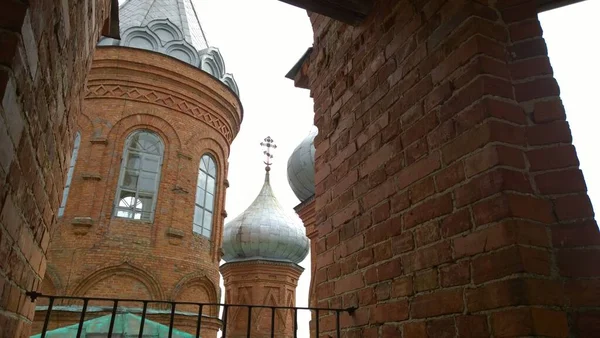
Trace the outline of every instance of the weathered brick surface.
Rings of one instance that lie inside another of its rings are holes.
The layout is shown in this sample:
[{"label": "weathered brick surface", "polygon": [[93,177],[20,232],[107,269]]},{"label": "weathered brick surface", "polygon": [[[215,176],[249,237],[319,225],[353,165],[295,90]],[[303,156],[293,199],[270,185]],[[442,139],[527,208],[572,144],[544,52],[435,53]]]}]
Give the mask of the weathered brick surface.
[{"label": "weathered brick surface", "polygon": [[33,305],[25,296],[25,291],[39,289],[46,267],[46,257],[50,235],[55,228],[56,214],[70,156],[77,118],[80,114],[84,82],[89,69],[93,51],[109,12],[110,1],[32,1],[4,0],[0,23],[0,95],[2,99],[0,113],[0,249],[0,337],[29,337],[29,324],[33,316]]},{"label": "weathered brick surface", "polygon": [[311,13],[315,44],[308,66],[309,84],[315,103],[315,122],[320,131],[316,139],[316,208],[318,233],[316,259],[316,291],[320,304],[334,306],[341,298],[357,298],[361,314],[371,320],[347,320],[348,336],[374,337],[389,336],[422,337],[547,335],[561,337],[598,331],[597,290],[600,263],[597,246],[600,239],[566,117],[550,65],[534,0],[468,1],[462,0],[391,1],[378,0],[366,21],[355,28]]}]

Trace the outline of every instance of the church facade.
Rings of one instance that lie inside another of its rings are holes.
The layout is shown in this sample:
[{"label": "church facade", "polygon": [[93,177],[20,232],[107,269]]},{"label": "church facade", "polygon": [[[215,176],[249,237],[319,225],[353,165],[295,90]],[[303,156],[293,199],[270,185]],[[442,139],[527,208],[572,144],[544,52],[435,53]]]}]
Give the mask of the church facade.
[{"label": "church facade", "polygon": [[[74,127],[73,151],[57,217],[57,231],[52,235],[45,276],[41,288],[43,294],[188,302],[220,303],[219,270],[227,183],[227,168],[230,145],[239,130],[243,112],[233,75],[225,73],[225,65],[218,50],[208,46],[191,1],[152,1],[130,0],[120,7],[120,40],[103,38],[96,49],[88,77],[82,111]],[[49,329],[59,328],[78,322],[82,304],[64,301],[53,304]],[[180,305],[176,310],[175,328],[195,334],[198,306]],[[217,306],[204,306],[201,337],[215,337],[220,325]],[[168,325],[169,305],[149,303],[147,313],[149,319]],[[89,302],[90,318],[111,312],[113,302]],[[33,333],[41,328],[47,308],[43,301],[37,303]],[[125,302],[118,307],[129,315],[141,315],[143,303]]]}]

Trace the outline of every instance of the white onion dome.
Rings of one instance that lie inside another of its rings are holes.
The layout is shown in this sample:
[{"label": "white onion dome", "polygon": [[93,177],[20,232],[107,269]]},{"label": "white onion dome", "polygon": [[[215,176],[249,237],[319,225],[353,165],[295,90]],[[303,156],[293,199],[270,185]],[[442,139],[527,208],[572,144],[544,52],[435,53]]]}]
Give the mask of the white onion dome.
[{"label": "white onion dome", "polygon": [[314,139],[318,133],[318,129],[314,125],[308,136],[297,146],[288,160],[287,171],[288,182],[294,193],[301,202],[303,202],[315,195],[315,184],[314,179],[315,167],[314,163],[315,155]]},{"label": "white onion dome", "polygon": [[289,262],[298,264],[307,256],[309,248],[309,241],[300,222],[294,220],[280,204],[274,195],[269,180],[269,173],[267,169],[264,184],[259,194],[250,206],[242,213],[226,224],[224,228],[222,249],[223,253],[223,260],[230,262],[264,259],[274,261]]},{"label": "white onion dome", "polygon": [[192,0],[128,0],[119,7],[120,34],[121,40],[104,37],[99,41],[98,46],[123,46],[148,50],[168,55],[194,66],[217,78],[239,96],[239,90],[232,74],[226,73],[224,61],[218,49],[209,46],[200,23]]}]

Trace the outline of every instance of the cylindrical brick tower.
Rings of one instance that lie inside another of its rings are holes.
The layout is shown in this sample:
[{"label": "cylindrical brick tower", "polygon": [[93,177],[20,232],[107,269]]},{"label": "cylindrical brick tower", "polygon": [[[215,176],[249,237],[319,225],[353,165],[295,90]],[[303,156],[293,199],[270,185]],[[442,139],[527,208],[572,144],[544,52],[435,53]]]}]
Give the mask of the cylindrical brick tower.
[{"label": "cylindrical brick tower", "polygon": [[[315,153],[314,140],[318,133],[318,129],[314,125],[306,138],[297,146],[288,160],[287,169],[288,182],[294,193],[301,202],[294,209],[302,221],[306,232],[306,236],[310,239],[311,267],[311,276],[309,289],[308,302],[309,306],[314,307],[318,307],[318,302],[316,298],[315,284],[316,264],[316,246],[318,233],[318,229],[316,225],[316,218],[314,198],[315,194],[314,172],[315,164]],[[316,315],[313,311],[311,315],[310,332],[311,337],[316,337],[315,324]]]},{"label": "cylindrical brick tower", "polygon": [[[270,166],[267,164],[264,184],[258,196],[248,208],[225,226],[223,238],[223,259],[227,262],[221,266],[225,287],[227,304],[269,305],[295,307],[296,289],[298,280],[304,269],[298,265],[308,254],[310,240],[305,236],[301,225],[286,212],[273,194],[269,179]],[[273,315],[271,308],[257,308],[251,309],[251,336],[257,338],[271,337],[271,330],[275,331],[275,336],[284,338],[293,337],[294,323],[294,314],[292,310],[277,309]],[[248,323],[248,309],[244,307],[233,307],[228,308],[227,337],[238,338],[247,337]],[[272,140],[268,137],[265,144],[270,147]]]},{"label": "cylindrical brick tower", "polygon": [[[240,127],[243,114],[237,87],[231,75],[225,73],[224,63],[217,49],[208,47],[190,0],[130,0],[120,7],[121,25],[121,40],[105,39],[99,43],[88,78],[86,98],[79,121],[74,153],[62,197],[58,230],[53,234],[47,269],[41,290],[43,294],[218,303],[220,298],[219,270],[228,164],[230,146]],[[49,329],[60,328],[79,320],[80,303],[61,303],[54,306]],[[175,329],[195,334],[198,306],[176,306]],[[215,337],[222,323],[217,319],[219,308],[203,307],[202,337]],[[170,306],[150,305],[147,318],[158,323],[168,323]],[[106,314],[106,303],[90,303],[87,320]],[[119,311],[139,316],[142,303],[119,303]],[[37,303],[35,333],[48,310],[43,303]]]}]

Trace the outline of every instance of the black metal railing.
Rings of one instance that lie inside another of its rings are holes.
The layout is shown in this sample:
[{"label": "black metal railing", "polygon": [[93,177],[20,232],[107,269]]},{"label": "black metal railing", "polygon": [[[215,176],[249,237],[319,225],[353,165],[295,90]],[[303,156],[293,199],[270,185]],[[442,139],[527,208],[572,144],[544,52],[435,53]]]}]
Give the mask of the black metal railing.
[{"label": "black metal railing", "polygon": [[[60,296],[46,295],[35,292],[27,292],[27,296],[34,302],[38,299],[47,299],[48,303],[42,329],[40,333],[41,338],[45,338],[53,308],[57,300],[71,302],[75,301],[82,302],[81,313],[78,323],[77,338],[81,336],[88,307],[91,301],[112,302],[111,317],[107,337],[112,337],[119,303],[142,303],[141,317],[138,338],[143,338],[144,326],[150,305],[170,306],[168,332],[168,337],[172,338],[177,305],[194,305],[198,307],[196,318],[195,338],[199,338],[202,326],[203,310],[207,307],[223,307],[222,318],[215,317],[222,323],[221,329],[223,338],[227,337],[227,325],[229,309],[239,307],[248,309],[246,337],[251,337],[252,332],[252,309],[271,309],[270,337],[275,338],[275,315],[277,310],[293,310],[293,337],[298,338],[298,311],[304,310],[314,312],[314,330],[310,330],[317,337],[321,335],[320,324],[321,314],[335,312],[335,337],[341,338],[340,315],[343,313],[354,314],[355,308],[338,309],[334,308],[302,307],[237,304],[185,302],[115,298],[89,297]],[[266,332],[261,332],[261,336],[265,336]]]}]

